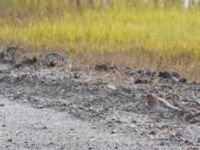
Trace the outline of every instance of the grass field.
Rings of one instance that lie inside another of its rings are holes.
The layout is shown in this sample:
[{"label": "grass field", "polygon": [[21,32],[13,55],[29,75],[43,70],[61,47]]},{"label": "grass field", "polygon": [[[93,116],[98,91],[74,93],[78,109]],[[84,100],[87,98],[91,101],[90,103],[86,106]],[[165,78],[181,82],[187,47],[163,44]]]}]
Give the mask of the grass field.
[{"label": "grass field", "polygon": [[134,2],[126,1],[117,1],[103,6],[98,3],[92,6],[91,5],[83,4],[79,7],[67,4],[65,0],[6,0],[0,0],[0,42],[3,44],[18,43],[30,47],[31,51],[27,51],[28,53],[43,52],[44,47],[50,47],[50,49],[58,50],[59,49],[67,51],[74,58],[76,65],[85,64],[91,64],[101,62],[106,62],[115,64],[119,66],[148,67],[159,69],[174,69],[183,73],[191,79],[200,79],[199,75],[200,71],[199,67],[200,61],[200,10],[194,7],[187,10],[178,5],[174,6],[161,7],[150,4],[146,5],[138,3],[137,6]]}]

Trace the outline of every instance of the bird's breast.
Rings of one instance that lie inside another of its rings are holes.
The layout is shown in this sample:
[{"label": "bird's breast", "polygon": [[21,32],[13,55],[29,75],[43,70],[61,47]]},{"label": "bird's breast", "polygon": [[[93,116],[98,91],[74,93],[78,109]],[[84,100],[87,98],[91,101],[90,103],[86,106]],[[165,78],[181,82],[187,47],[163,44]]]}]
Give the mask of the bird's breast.
[{"label": "bird's breast", "polygon": [[160,105],[155,105],[154,108],[155,111],[162,112],[169,112],[169,108],[168,110],[167,108]]}]

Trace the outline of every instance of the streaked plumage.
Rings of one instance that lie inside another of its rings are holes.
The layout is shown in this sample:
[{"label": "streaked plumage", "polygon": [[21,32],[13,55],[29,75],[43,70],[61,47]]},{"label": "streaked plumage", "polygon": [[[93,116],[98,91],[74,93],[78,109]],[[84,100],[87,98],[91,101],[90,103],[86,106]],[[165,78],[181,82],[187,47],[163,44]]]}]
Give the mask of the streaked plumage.
[{"label": "streaked plumage", "polygon": [[166,112],[181,112],[181,109],[175,106],[174,106],[171,104],[166,100],[162,98],[157,96],[154,94],[148,94],[147,97],[147,104],[150,109],[154,111],[163,113]]}]

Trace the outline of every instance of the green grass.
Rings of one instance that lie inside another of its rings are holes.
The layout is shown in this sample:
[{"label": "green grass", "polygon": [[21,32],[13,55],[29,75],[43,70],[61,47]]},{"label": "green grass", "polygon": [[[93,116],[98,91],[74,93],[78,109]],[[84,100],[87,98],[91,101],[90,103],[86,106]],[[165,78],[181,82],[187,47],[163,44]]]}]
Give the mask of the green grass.
[{"label": "green grass", "polygon": [[[180,53],[180,51],[186,51],[199,57],[200,55],[200,19],[200,11],[189,10],[187,11],[182,9],[168,8],[162,9],[151,7],[146,8],[142,7],[128,6],[124,3],[121,3],[114,6],[100,9],[100,8],[95,9],[86,7],[82,7],[81,12],[77,11],[71,11],[66,7],[66,11],[62,10],[62,15],[59,16],[57,10],[55,14],[51,12],[54,17],[50,16],[36,14],[36,16],[32,14],[34,19],[24,19],[19,17],[19,19],[15,18],[15,23],[5,17],[1,17],[0,36],[0,41],[13,41],[35,46],[39,46],[44,44],[53,45],[62,45],[66,48],[81,48],[93,50],[107,50],[124,49],[138,47],[150,50],[155,50],[161,53],[164,51],[166,57],[174,55],[175,52]],[[19,5],[23,8],[26,6],[18,4]],[[166,51],[170,51],[167,54]]]},{"label": "green grass", "polygon": [[[78,53],[86,53],[90,54],[100,52],[102,53],[113,52],[113,54],[118,52],[129,55],[130,59],[134,57],[134,53],[144,54],[146,58],[150,56],[152,60],[160,58],[166,61],[172,61],[188,59],[192,61],[192,59],[198,60],[200,56],[200,9],[193,8],[186,10],[179,6],[169,6],[164,8],[150,4],[150,5],[135,4],[129,1],[127,2],[120,1],[103,6],[98,3],[94,6],[90,6],[84,3],[81,7],[77,7],[69,5],[63,0],[30,0],[0,0],[0,39],[1,43],[12,43],[12,42],[34,47],[42,47],[43,45],[47,45],[51,47],[61,47],[67,51],[74,50]],[[129,61],[125,64],[129,64],[131,60],[126,59],[124,62]]]}]

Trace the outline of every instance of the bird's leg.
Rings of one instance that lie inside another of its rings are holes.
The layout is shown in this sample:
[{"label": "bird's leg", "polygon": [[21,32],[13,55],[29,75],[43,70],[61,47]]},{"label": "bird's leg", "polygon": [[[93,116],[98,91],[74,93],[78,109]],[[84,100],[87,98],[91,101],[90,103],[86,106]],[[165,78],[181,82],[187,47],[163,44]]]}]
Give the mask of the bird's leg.
[{"label": "bird's leg", "polygon": [[159,116],[159,118],[165,118],[165,117],[164,113],[161,112]]}]

